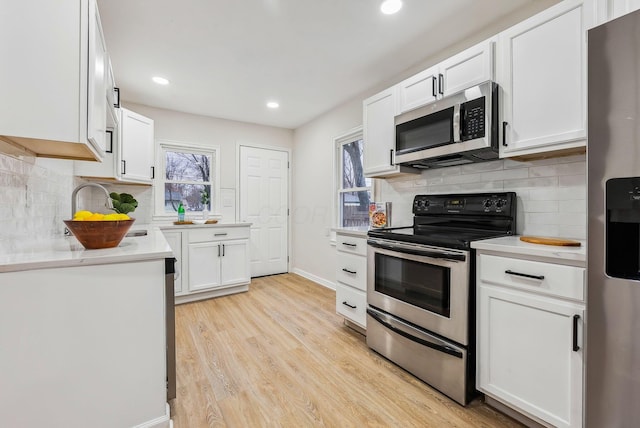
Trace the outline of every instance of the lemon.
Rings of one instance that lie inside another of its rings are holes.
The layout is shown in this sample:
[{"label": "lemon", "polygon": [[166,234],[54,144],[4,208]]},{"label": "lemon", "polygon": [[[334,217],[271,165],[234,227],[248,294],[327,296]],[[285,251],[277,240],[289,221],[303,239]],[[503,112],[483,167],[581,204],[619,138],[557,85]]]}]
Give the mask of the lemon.
[{"label": "lemon", "polygon": [[92,212],[84,210],[80,211],[77,211],[74,215],[74,220],[81,220],[85,219],[89,217],[94,214]]},{"label": "lemon", "polygon": [[116,215],[118,220],[129,220],[130,218],[127,214],[117,213],[119,214],[114,214]]},{"label": "lemon", "polygon": [[119,220],[118,214],[114,213],[112,213],[104,215],[103,220],[108,221],[114,221]]},{"label": "lemon", "polygon": [[88,217],[84,218],[84,220],[89,221],[100,221],[104,220],[105,215],[100,213],[93,213]]}]

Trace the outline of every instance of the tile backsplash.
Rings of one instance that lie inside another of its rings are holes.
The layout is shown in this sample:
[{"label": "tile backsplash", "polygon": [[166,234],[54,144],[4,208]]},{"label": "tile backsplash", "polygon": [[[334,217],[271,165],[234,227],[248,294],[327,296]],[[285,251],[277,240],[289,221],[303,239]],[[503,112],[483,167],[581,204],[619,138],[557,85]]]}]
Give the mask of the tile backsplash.
[{"label": "tile backsplash", "polygon": [[376,180],[376,200],[393,203],[393,226],[410,225],[412,221],[411,206],[415,194],[458,193],[469,193],[499,191],[516,191],[518,204],[517,217],[517,233],[521,234],[586,239],[586,155],[571,156],[523,162],[506,159],[488,162],[430,170],[418,175],[404,175],[397,178],[385,180]]},{"label": "tile backsplash", "polygon": [[0,154],[0,192],[3,198],[3,202],[0,206],[0,220],[2,225],[0,235],[0,244],[16,238],[45,238],[57,235],[62,235],[64,227],[62,220],[68,219],[71,211],[70,202],[70,196],[74,186],[73,167],[72,161],[24,157],[14,157]]}]

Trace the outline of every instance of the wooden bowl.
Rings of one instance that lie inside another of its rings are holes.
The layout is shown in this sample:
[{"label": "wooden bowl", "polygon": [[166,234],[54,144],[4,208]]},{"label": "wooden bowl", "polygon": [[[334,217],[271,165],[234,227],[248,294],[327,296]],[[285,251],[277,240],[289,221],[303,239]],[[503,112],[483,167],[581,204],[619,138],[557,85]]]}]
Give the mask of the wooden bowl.
[{"label": "wooden bowl", "polygon": [[93,249],[112,248],[118,246],[136,219],[130,219],[128,220],[104,221],[84,221],[64,220],[65,224],[70,231],[86,249]]}]

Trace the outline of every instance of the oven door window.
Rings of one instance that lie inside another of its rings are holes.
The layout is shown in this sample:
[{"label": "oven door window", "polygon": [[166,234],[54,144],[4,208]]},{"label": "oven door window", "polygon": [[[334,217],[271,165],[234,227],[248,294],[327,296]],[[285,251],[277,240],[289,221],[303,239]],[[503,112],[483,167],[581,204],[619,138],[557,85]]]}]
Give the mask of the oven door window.
[{"label": "oven door window", "polygon": [[379,292],[402,301],[448,318],[450,317],[450,268],[400,258],[377,253],[375,257],[375,290]]},{"label": "oven door window", "polygon": [[451,107],[396,126],[396,154],[410,153],[414,151],[427,149],[452,143],[453,141],[453,120],[454,108]]}]

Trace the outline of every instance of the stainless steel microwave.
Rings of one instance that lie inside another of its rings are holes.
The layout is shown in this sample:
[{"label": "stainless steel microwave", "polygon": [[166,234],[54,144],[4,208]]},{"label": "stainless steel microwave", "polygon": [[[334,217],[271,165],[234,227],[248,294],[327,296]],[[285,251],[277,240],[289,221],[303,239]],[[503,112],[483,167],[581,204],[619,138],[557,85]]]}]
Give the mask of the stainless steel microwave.
[{"label": "stainless steel microwave", "polygon": [[424,106],[404,113],[395,117],[396,138],[395,151],[395,164],[424,169],[466,164],[498,159],[498,85],[494,82],[488,81],[448,96]]}]

